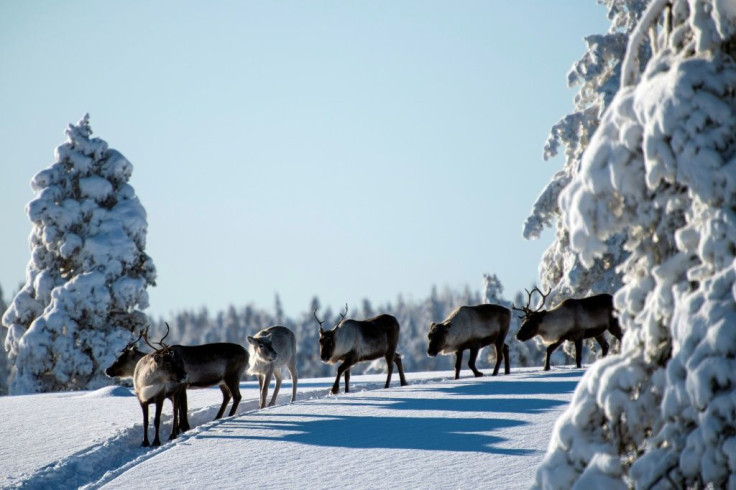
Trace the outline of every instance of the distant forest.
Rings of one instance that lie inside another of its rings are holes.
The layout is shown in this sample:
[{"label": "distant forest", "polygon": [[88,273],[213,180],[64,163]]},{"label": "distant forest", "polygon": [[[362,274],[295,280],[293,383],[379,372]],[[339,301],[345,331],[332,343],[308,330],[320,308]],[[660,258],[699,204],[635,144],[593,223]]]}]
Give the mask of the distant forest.
[{"label": "distant forest", "polygon": [[[171,326],[167,343],[194,345],[215,342],[232,342],[246,345],[246,337],[272,325],[284,325],[293,330],[297,338],[297,367],[300,377],[315,377],[334,376],[335,367],[321,363],[318,354],[318,325],[312,314],[316,309],[321,320],[325,320],[324,328],[332,328],[338,321],[345,305],[322,305],[316,295],[307,310],[293,317],[287,316],[281,308],[277,294],[274,307],[270,309],[260,308],[253,305],[231,306],[224,311],[210,312],[207,308],[179,311],[166,318],[149,316],[152,339],[160,339],[166,332],[165,321]],[[358,304],[348,304],[348,318],[363,319],[385,312],[397,317],[401,328],[399,351],[403,355],[405,370],[413,371],[452,370],[453,356],[430,357],[426,354],[429,323],[442,321],[452,310],[461,305],[472,305],[491,302],[511,308],[511,302],[501,298],[502,287],[495,276],[486,276],[484,293],[474,292],[468,286],[461,291],[450,289],[433,287],[428,298],[421,300],[406,300],[400,294],[394,302],[375,306],[367,298]],[[511,328],[506,341],[510,347],[512,368],[522,366],[541,366],[544,358],[544,347],[538,338],[524,343],[517,341],[514,336],[519,327],[518,315],[512,315]],[[380,359],[369,363],[360,363],[354,369],[355,374],[381,373],[385,371],[385,361]],[[7,355],[4,349],[0,349],[0,394],[7,394]],[[485,348],[478,357],[478,368],[487,372],[495,361],[495,350]],[[573,356],[562,348],[553,355],[553,364],[573,363]],[[586,361],[593,360],[597,352],[597,345],[589,343],[586,350]],[[4,312],[8,305],[4,292],[0,287],[0,311]],[[525,304],[525,293],[515,294],[515,305]],[[4,340],[7,329],[0,326],[0,334]],[[464,357],[463,369],[467,369],[468,352]]]}]

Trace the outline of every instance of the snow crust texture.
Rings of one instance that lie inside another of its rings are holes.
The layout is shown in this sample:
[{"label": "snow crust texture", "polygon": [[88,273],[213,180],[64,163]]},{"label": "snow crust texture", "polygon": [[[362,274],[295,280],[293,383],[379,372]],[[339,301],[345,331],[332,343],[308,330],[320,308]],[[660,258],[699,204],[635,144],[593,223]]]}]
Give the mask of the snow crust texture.
[{"label": "snow crust texture", "polygon": [[[548,373],[537,368],[516,370],[509,376],[474,378],[468,369],[455,382],[452,371],[406,373],[410,385],[383,390],[385,375],[353,375],[351,394],[328,395],[332,378],[300,378],[297,402],[289,404],[289,386],[274,407],[258,410],[258,382],[241,381],[242,400],[236,415],[213,421],[222,400],[218,387],[188,391],[191,430],[166,443],[171,425],[171,405],[166,402],[162,424],[162,447],[140,448],[142,438],[141,411],[136,398],[127,388],[109,386],[93,391],[0,397],[0,435],[9,443],[0,446],[0,487],[32,489],[67,488],[194,488],[273,488],[497,488],[510,489],[529,488],[534,474],[528,470],[540,463],[555,420],[568,402],[583,370],[558,368]],[[35,429],[21,433],[17,427],[26,425]]]},{"label": "snow crust texture", "polygon": [[56,162],[33,177],[31,185],[37,196],[25,208],[32,225],[30,237],[31,257],[26,272],[26,281],[3,316],[2,322],[8,329],[5,345],[13,369],[9,391],[13,394],[101,387],[108,383],[101,371],[114,360],[115,352],[131,339],[132,331],[144,325],[145,317],[138,309],[148,307],[147,286],[155,283],[155,268],[151,259],[144,253],[147,229],[146,213],[128,182],[133,170],[131,163],[101,139],[91,137],[88,114],[75,125],[69,125],[66,131],[67,141],[55,149]]}]

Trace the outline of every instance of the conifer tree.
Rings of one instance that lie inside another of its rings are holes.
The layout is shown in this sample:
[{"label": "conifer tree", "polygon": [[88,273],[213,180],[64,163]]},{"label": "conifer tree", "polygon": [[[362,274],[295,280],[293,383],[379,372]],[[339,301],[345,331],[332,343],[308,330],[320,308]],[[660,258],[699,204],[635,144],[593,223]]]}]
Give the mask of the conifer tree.
[{"label": "conifer tree", "polygon": [[[590,367],[579,384],[570,406],[556,425],[548,453],[536,476],[538,488],[736,488],[736,363],[736,218],[733,207],[736,197],[736,3],[713,0],[652,0],[632,34],[622,69],[621,86],[583,156],[580,169],[560,197],[561,213],[572,247],[586,266],[610,251],[609,237],[621,234],[628,256],[622,265],[623,285],[613,299],[625,334],[621,354],[600,360]],[[652,57],[645,63],[638,54],[644,42],[651,46]]]},{"label": "conifer tree", "polygon": [[66,142],[55,148],[56,163],[34,175],[31,183],[36,196],[25,208],[32,225],[30,237],[31,257],[27,267],[25,284],[13,299],[2,320],[8,331],[5,342],[13,372],[10,390],[13,394],[96,388],[109,383],[102,371],[114,358],[116,353],[147,320],[141,310],[148,306],[147,286],[154,285],[155,270],[152,260],[145,252],[147,228],[146,213],[129,182],[133,167],[125,157],[98,138],[91,138],[90,118],[86,114],[76,125],[68,125]]},{"label": "conifer tree", "polygon": [[[570,248],[568,230],[562,225],[559,203],[559,196],[578,173],[582,156],[619,87],[621,68],[629,36],[647,4],[647,0],[597,0],[607,7],[611,26],[606,34],[586,36],[587,50],[581,59],[574,64],[568,75],[568,83],[571,87],[579,84],[580,88],[574,100],[574,110],[553,126],[544,149],[545,160],[555,157],[564,145],[565,151],[564,167],[553,176],[534,204],[531,213],[524,225],[523,236],[527,239],[537,239],[546,227],[554,228],[556,232],[555,238],[544,254],[539,267],[542,289],[551,291],[547,302],[552,304],[570,297],[581,297],[596,293],[606,292],[611,293],[621,286],[621,274],[616,271],[616,266],[625,260],[626,254],[621,245],[623,238],[619,235],[609,236],[607,253],[603,254],[587,267],[582,265],[576,254]],[[650,55],[647,45],[642,45],[639,59],[644,63]]]}]

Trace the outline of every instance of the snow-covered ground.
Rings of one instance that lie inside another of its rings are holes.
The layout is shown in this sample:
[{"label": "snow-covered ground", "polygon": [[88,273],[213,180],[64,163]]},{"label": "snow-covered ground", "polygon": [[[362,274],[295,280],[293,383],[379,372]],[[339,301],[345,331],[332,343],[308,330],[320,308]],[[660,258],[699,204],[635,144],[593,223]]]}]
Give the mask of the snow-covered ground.
[{"label": "snow-covered ground", "polygon": [[[276,488],[526,488],[531,484],[536,466],[542,461],[556,419],[570,399],[584,370],[558,367],[546,373],[538,369],[514,369],[509,376],[474,378],[464,370],[459,381],[452,380],[450,372],[406,373],[410,386],[400,388],[395,378],[389,390],[383,390],[384,375],[352,376],[351,393],[329,396],[330,378],[300,380],[298,402],[289,405],[290,382],[284,381],[278,406],[258,411],[256,381],[241,382],[243,400],[235,417],[212,421],[222,397],[218,388],[189,391],[191,431],[155,449],[142,448],[141,410],[129,388],[111,386],[96,391],[0,397],[0,487],[19,488],[241,488],[245,486]],[[165,403],[162,440],[169,438],[171,406]]]}]

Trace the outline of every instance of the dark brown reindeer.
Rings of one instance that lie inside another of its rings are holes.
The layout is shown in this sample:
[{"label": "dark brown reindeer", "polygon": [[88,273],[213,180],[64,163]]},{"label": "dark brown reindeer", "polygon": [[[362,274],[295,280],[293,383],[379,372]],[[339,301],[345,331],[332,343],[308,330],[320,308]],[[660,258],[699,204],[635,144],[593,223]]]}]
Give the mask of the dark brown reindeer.
[{"label": "dark brown reindeer", "polygon": [[[229,402],[233,399],[233,403],[229,416],[234,415],[242,397],[239,388],[240,380],[248,365],[249,355],[246,349],[240,345],[233,343],[212,343],[196,346],[173,345],[169,348],[176,351],[182,359],[187,376],[187,388],[202,388],[219,385],[223,396],[223,401],[215,419],[222,417]],[[113,364],[105,370],[106,375],[113,377],[131,377],[137,363],[146,355],[135,347],[140,337],[126,346]],[[183,390],[177,403],[179,410],[179,427],[182,432],[190,429],[187,414],[187,403],[186,392]],[[159,344],[163,346],[163,342],[169,333],[169,326],[166,322],[167,331]],[[141,335],[147,335],[144,331]]]},{"label": "dark brown reindeer", "polygon": [[382,357],[386,358],[388,372],[385,387],[389,388],[394,362],[398,368],[401,386],[407,386],[400,355],[396,351],[399,340],[400,330],[399,324],[395,317],[384,314],[362,321],[346,319],[348,308],[346,303],[346,309],[337,325],[331,330],[324,330],[322,326],[324,322],[318,319],[315,308],[314,316],[319,325],[319,341],[320,357],[323,362],[333,364],[342,361],[337,370],[337,375],[330,393],[338,395],[340,378],[344,373],[345,387],[345,392],[349,393],[350,370],[353,365],[362,361],[374,360]]},{"label": "dark brown reindeer", "polygon": [[[587,338],[595,338],[601,347],[603,358],[608,354],[609,346],[603,332],[608,331],[621,342],[623,334],[617,319],[614,315],[613,300],[610,294],[601,294],[579,299],[567,299],[555,308],[548,310],[542,309],[549,292],[545,295],[536,286],[531,292],[527,291],[528,297],[527,305],[521,308],[511,307],[515,310],[523,312],[521,327],[515,337],[521,341],[526,341],[538,334],[547,346],[547,351],[544,370],[550,370],[550,355],[566,340],[575,342],[575,358],[577,367],[581,368],[583,340]],[[533,311],[530,307],[532,296],[535,291],[539,293],[542,298],[541,304]]]},{"label": "dark brown reindeer", "polygon": [[492,304],[484,304],[475,306],[462,306],[456,309],[441,323],[431,323],[428,338],[428,355],[434,357],[440,354],[446,355],[455,354],[455,379],[459,378],[461,368],[463,352],[466,348],[470,351],[468,365],[476,377],[484,376],[477,368],[475,364],[480,349],[486,346],[493,345],[496,353],[496,362],[493,372],[493,376],[497,376],[502,360],[505,361],[505,375],[510,373],[509,348],[504,342],[509,329],[511,312],[507,308]]},{"label": "dark brown reindeer", "polygon": [[165,399],[170,399],[173,407],[173,421],[170,439],[175,438],[179,432],[179,402],[181,394],[185,392],[186,374],[183,361],[177,351],[161,342],[161,348],[157,349],[150,344],[145,333],[140,332],[146,342],[155,351],[145,355],[137,362],[133,373],[134,389],[143,413],[143,439],[142,446],[146,447],[150,445],[148,437],[149,405],[155,403],[155,415],[154,419],[155,435],[152,446],[157,446],[161,444],[159,435],[162,407]]}]

